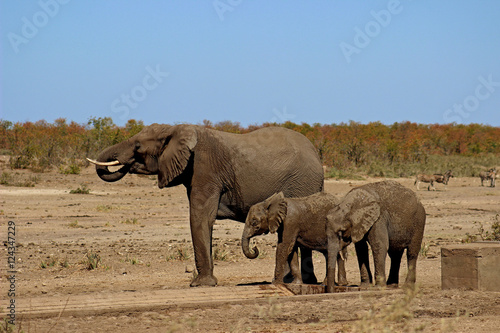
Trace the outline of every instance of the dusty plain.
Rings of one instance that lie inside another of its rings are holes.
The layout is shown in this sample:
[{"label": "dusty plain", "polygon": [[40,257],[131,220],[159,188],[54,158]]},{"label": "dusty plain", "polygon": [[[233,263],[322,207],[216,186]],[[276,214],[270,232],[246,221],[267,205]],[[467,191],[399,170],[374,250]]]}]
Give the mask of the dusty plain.
[{"label": "dusty plain", "polygon": [[[5,318],[10,298],[6,295],[9,288],[7,232],[9,221],[14,221],[16,230],[16,332],[265,332],[371,332],[375,331],[472,332],[498,332],[500,325],[500,293],[462,290],[441,290],[441,246],[462,243],[467,234],[477,234],[481,223],[487,231],[500,211],[500,188],[481,187],[479,178],[452,178],[448,186],[437,184],[436,191],[428,191],[424,185],[417,192],[412,179],[403,178],[395,180],[416,191],[428,214],[422,253],[417,264],[417,290],[413,293],[402,290],[374,290],[348,293],[295,296],[269,285],[273,277],[276,234],[253,239],[261,251],[259,258],[249,261],[240,250],[240,240],[243,224],[229,220],[217,221],[214,230],[215,273],[220,285],[210,288],[190,288],[189,283],[195,273],[189,225],[188,203],[184,186],[158,190],[155,177],[129,175],[119,182],[107,183],[100,180],[90,166],[77,175],[63,175],[58,172],[34,173],[24,170],[9,170],[4,160],[0,165],[0,173],[8,172],[12,183],[35,182],[35,187],[0,186],[0,225],[2,245],[0,291],[1,317]],[[381,180],[371,178],[357,181],[341,180],[326,180],[325,191],[340,197],[356,186]],[[360,283],[354,248],[351,244],[347,265],[348,281],[354,285]],[[324,258],[318,253],[314,253],[315,270],[320,281],[325,277]],[[84,187],[90,189],[90,194],[71,194],[70,191]],[[86,269],[98,255],[100,261],[95,269]],[[406,277],[406,261],[404,256],[400,279]]]}]

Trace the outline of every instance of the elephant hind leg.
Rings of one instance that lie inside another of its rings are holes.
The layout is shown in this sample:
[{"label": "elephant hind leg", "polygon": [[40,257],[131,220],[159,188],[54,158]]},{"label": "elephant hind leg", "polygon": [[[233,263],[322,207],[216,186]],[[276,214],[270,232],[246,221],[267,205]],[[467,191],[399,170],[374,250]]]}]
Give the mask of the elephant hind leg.
[{"label": "elephant hind leg", "polygon": [[[409,249],[408,249],[407,253],[407,257],[408,271],[407,276],[405,282],[406,285],[411,285],[415,284],[416,280],[416,265],[419,253],[420,252],[415,250],[413,251]],[[420,246],[418,249],[420,250]]]},{"label": "elephant hind leg", "polygon": [[314,267],[312,257],[312,250],[308,248],[302,247],[300,248],[301,256],[301,271],[302,279],[303,283],[308,284],[317,284],[318,282],[314,272]]},{"label": "elephant hind leg", "polygon": [[393,285],[397,286],[399,283],[399,275],[401,260],[404,250],[405,249],[401,250],[394,251],[388,251],[388,254],[391,260],[391,263],[389,275],[387,282],[387,285]]},{"label": "elephant hind leg", "polygon": [[414,285],[416,281],[416,266],[418,257],[421,249],[424,232],[426,216],[425,210],[421,204],[418,208],[417,214],[414,219],[416,227],[414,231],[414,235],[411,240],[410,244],[407,249],[407,259],[408,271],[405,283],[407,285]]}]

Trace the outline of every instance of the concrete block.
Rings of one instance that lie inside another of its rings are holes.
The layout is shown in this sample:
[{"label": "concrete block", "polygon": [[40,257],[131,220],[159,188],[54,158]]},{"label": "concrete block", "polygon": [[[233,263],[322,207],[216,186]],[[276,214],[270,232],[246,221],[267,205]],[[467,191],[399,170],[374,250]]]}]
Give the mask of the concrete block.
[{"label": "concrete block", "polygon": [[479,242],[475,243],[445,246],[441,250],[442,265],[441,270],[442,289],[449,289],[458,288],[471,290],[494,291],[500,291],[500,242]]}]

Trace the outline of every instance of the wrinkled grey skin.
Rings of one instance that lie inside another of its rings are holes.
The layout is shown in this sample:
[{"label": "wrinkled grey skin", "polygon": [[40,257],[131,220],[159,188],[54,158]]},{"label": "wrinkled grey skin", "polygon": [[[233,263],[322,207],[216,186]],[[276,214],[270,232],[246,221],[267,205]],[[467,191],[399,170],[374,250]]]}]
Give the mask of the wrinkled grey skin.
[{"label": "wrinkled grey skin", "polygon": [[[217,285],[217,280],[213,274],[212,245],[212,232],[215,219],[231,219],[244,222],[249,209],[253,204],[263,201],[274,193],[282,191],[286,197],[300,197],[323,191],[323,168],[315,149],[306,137],[294,131],[278,127],[270,127],[257,130],[247,134],[235,134],[212,130],[193,125],[179,125],[173,126],[154,124],[145,128],[139,134],[106,149],[97,158],[98,162],[119,162],[121,169],[115,172],[110,172],[107,166],[96,166],[96,171],[100,178],[106,181],[117,181],[129,173],[158,175],[158,188],[170,187],[183,184],[186,188],[189,201],[191,232],[198,274],[190,286]],[[310,251],[303,256],[312,256]]]},{"label": "wrinkled grey skin", "polygon": [[[354,242],[359,264],[362,284],[372,283],[372,277],[369,266],[367,242],[370,246],[373,254],[375,270],[375,284],[380,285],[398,285],[401,259],[405,249],[407,250],[408,272],[406,279],[406,284],[413,285],[416,279],[416,263],[421,246],[426,218],[425,210],[414,192],[393,181],[383,181],[365,185],[350,191],[328,215],[327,229],[328,239],[328,276],[333,276],[335,269],[335,262],[329,258],[334,258],[342,246],[340,241]],[[386,282],[385,261],[387,253],[391,259],[391,264],[389,276]],[[327,283],[327,292],[333,292],[333,279]]]},{"label": "wrinkled grey skin", "polygon": [[[257,257],[259,252],[255,246],[252,252],[249,247],[249,242],[252,237],[263,234],[278,232],[278,241],[276,255],[276,263],[273,283],[283,283],[289,264],[293,278],[292,283],[303,283],[297,267],[292,262],[292,257],[296,256],[297,248],[317,250],[327,255],[326,218],[328,212],[338,203],[338,199],[332,195],[324,193],[318,193],[302,198],[287,198],[280,192],[260,203],[253,205],[248,213],[242,237],[242,250],[248,258],[253,259]],[[338,285],[347,285],[345,263],[339,253],[336,257],[339,269],[338,274]],[[344,250],[344,259],[347,252]]]}]

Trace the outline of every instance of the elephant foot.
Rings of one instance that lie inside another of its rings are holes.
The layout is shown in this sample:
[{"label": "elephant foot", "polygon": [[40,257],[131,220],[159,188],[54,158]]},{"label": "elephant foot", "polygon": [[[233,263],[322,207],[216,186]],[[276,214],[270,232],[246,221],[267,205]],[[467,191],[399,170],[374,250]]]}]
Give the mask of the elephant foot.
[{"label": "elephant foot", "polygon": [[383,282],[376,282],[375,285],[375,289],[380,290],[386,290],[388,286],[387,285],[385,282],[386,281],[381,281]]},{"label": "elephant foot", "polygon": [[299,278],[294,278],[290,276],[291,277],[277,278],[273,278],[272,283],[277,285],[294,284],[302,284],[302,280]]},{"label": "elephant foot", "polygon": [[397,287],[399,285],[399,281],[394,279],[388,279],[386,284],[388,285],[386,286]]},{"label": "elephant foot", "polygon": [[345,279],[340,279],[337,283],[338,286],[347,286],[348,284],[347,280]]},{"label": "elephant foot", "polygon": [[367,288],[372,287],[372,283],[368,281],[361,281],[360,287],[365,288]]},{"label": "elephant foot", "polygon": [[334,293],[335,291],[335,286],[327,285],[326,286],[326,293]]},{"label": "elephant foot", "polygon": [[299,278],[294,278],[293,281],[289,282],[292,284],[302,284],[302,280]]},{"label": "elephant foot", "polygon": [[216,277],[212,275],[199,275],[195,278],[194,278],[190,285],[190,287],[209,286],[216,286],[218,282]]},{"label": "elephant foot", "polygon": [[[304,284],[318,284],[318,281],[315,275],[313,274],[303,274],[302,276],[302,280]],[[304,276],[305,275],[307,276]]]},{"label": "elephant foot", "polygon": [[277,285],[283,285],[287,284],[282,280],[284,279],[273,279],[272,282],[272,284]]},{"label": "elephant foot", "polygon": [[292,273],[288,273],[282,280],[283,282],[287,284],[290,283],[294,283],[292,282],[296,279],[295,278]]},{"label": "elephant foot", "polygon": [[403,285],[403,289],[406,290],[416,290],[418,288],[415,282],[410,282],[406,281]]}]

